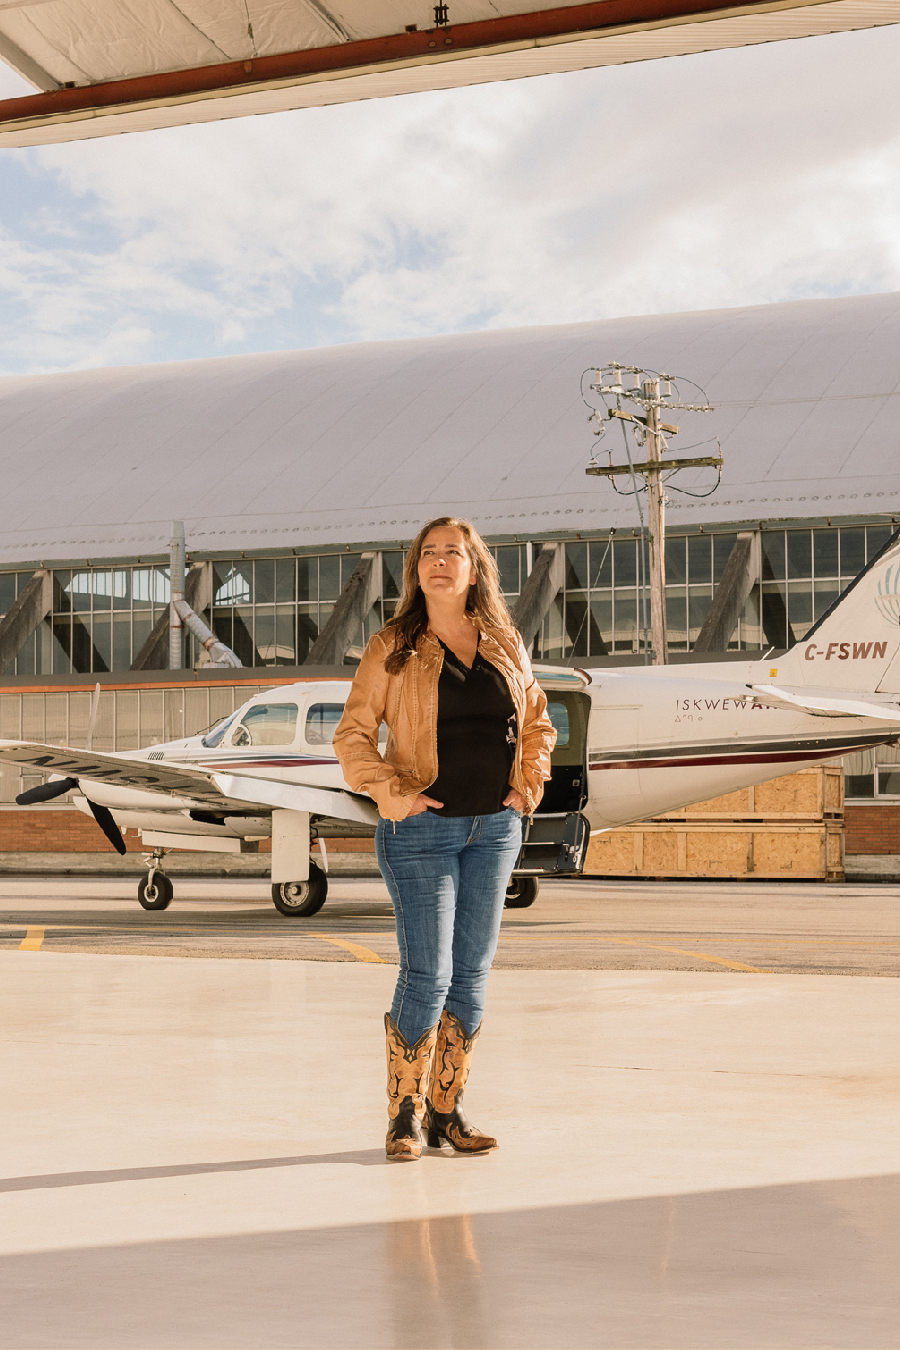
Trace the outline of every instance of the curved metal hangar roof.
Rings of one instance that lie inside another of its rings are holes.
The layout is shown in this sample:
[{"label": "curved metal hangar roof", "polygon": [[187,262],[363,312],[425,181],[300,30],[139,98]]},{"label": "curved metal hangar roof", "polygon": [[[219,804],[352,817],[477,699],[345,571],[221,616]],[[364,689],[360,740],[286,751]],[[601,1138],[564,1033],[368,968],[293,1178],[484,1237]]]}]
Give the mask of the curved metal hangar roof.
[{"label": "curved metal hangar roof", "polygon": [[550,4],[547,0],[448,0],[446,22],[437,28],[434,0],[139,0],[0,0],[0,57],[44,93],[0,102],[0,144],[23,146],[566,71],[897,23],[897,0],[637,0],[595,0],[591,3]]},{"label": "curved metal hangar roof", "polygon": [[[428,517],[450,511],[468,516],[489,536],[550,534],[636,524],[635,503],[584,471],[595,444],[578,388],[583,368],[613,360],[684,374],[705,388],[717,410],[695,421],[676,442],[719,436],[726,456],[722,486],[707,500],[673,495],[671,524],[900,512],[897,419],[900,407],[900,293],[580,324],[0,380],[0,467],[4,508],[0,522],[0,565],[155,555],[166,551],[172,518],[185,519],[190,548],[210,553],[329,547],[409,538]],[[623,459],[612,426],[607,440]]]}]

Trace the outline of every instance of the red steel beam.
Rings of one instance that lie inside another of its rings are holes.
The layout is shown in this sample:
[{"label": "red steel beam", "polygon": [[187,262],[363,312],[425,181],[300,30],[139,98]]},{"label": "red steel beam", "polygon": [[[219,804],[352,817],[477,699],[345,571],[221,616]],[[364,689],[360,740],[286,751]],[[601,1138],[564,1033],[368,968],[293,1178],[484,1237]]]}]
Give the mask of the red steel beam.
[{"label": "red steel beam", "polygon": [[293,52],[67,88],[0,101],[0,123],[142,103],[155,102],[230,88],[252,90],[254,86],[388,63],[413,61],[418,57],[446,55],[550,38],[603,33],[605,29],[640,27],[659,22],[704,19],[716,14],[783,8],[769,0],[746,0],[733,7],[718,0],[596,0],[586,3],[429,30],[409,32]]}]

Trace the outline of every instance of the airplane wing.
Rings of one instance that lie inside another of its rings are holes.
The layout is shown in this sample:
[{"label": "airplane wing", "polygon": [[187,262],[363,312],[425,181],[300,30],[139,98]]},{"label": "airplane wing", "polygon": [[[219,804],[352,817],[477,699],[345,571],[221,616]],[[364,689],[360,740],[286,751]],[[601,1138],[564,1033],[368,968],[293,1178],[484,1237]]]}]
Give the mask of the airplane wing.
[{"label": "airplane wing", "polygon": [[375,825],[378,821],[377,807],[369,799],[342,790],[317,788],[253,777],[215,774],[214,781],[224,795],[231,799],[253,804],[260,804],[273,808],[289,809],[330,816],[336,819]]},{"label": "airplane wing", "polygon": [[764,685],[750,685],[751,689],[765,701],[799,707],[805,711],[833,716],[852,716],[877,719],[900,724],[900,703],[894,694],[882,696],[870,693],[860,696],[831,689],[823,690],[800,687]]},{"label": "airplane wing", "polygon": [[301,811],[369,824],[377,821],[377,810],[369,800],[338,789],[316,788],[253,777],[213,774],[191,767],[122,757],[117,755],[23,741],[0,741],[0,760],[39,772],[184,798],[219,809],[245,811],[249,805],[271,809],[280,808]]}]

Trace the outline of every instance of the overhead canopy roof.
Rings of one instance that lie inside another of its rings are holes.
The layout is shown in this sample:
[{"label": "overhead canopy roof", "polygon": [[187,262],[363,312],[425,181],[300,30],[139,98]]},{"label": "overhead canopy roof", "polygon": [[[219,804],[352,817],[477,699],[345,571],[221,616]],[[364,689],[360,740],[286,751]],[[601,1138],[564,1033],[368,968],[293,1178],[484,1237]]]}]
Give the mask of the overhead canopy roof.
[{"label": "overhead canopy roof", "polygon": [[680,440],[720,437],[726,461],[722,486],[707,500],[672,494],[669,526],[779,518],[841,517],[900,512],[897,418],[900,410],[900,293],[319,349],[0,380],[0,566],[152,556],[166,552],[172,519],[185,519],[188,546],[201,554],[339,548],[410,538],[425,520],[448,511],[465,515],[490,537],[582,533],[638,524],[634,499],[617,496],[607,480],[585,477],[594,443],[579,388],[583,368],[615,360],[686,375],[705,388],[717,410],[685,426]]},{"label": "overhead canopy roof", "polygon": [[25,146],[573,70],[898,23],[897,0],[750,0],[730,5],[718,0],[596,0],[592,3],[547,5],[545,0],[449,0],[449,25],[434,28],[434,5],[423,0],[124,0],[0,0],[0,57],[44,93],[0,102],[0,145]]}]

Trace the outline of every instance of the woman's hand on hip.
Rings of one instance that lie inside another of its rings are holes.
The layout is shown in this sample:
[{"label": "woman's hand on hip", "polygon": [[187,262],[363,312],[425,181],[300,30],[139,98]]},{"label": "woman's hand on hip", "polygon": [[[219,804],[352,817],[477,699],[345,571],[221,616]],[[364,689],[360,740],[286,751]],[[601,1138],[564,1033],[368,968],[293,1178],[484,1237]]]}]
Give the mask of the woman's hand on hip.
[{"label": "woman's hand on hip", "polygon": [[444,804],[423,794],[418,794],[413,800],[411,808],[408,815],[412,816],[424,813],[429,807],[441,808]]},{"label": "woman's hand on hip", "polygon": [[524,814],[525,810],[525,799],[519,792],[511,788],[503,802],[503,806],[512,808],[520,814]]}]

